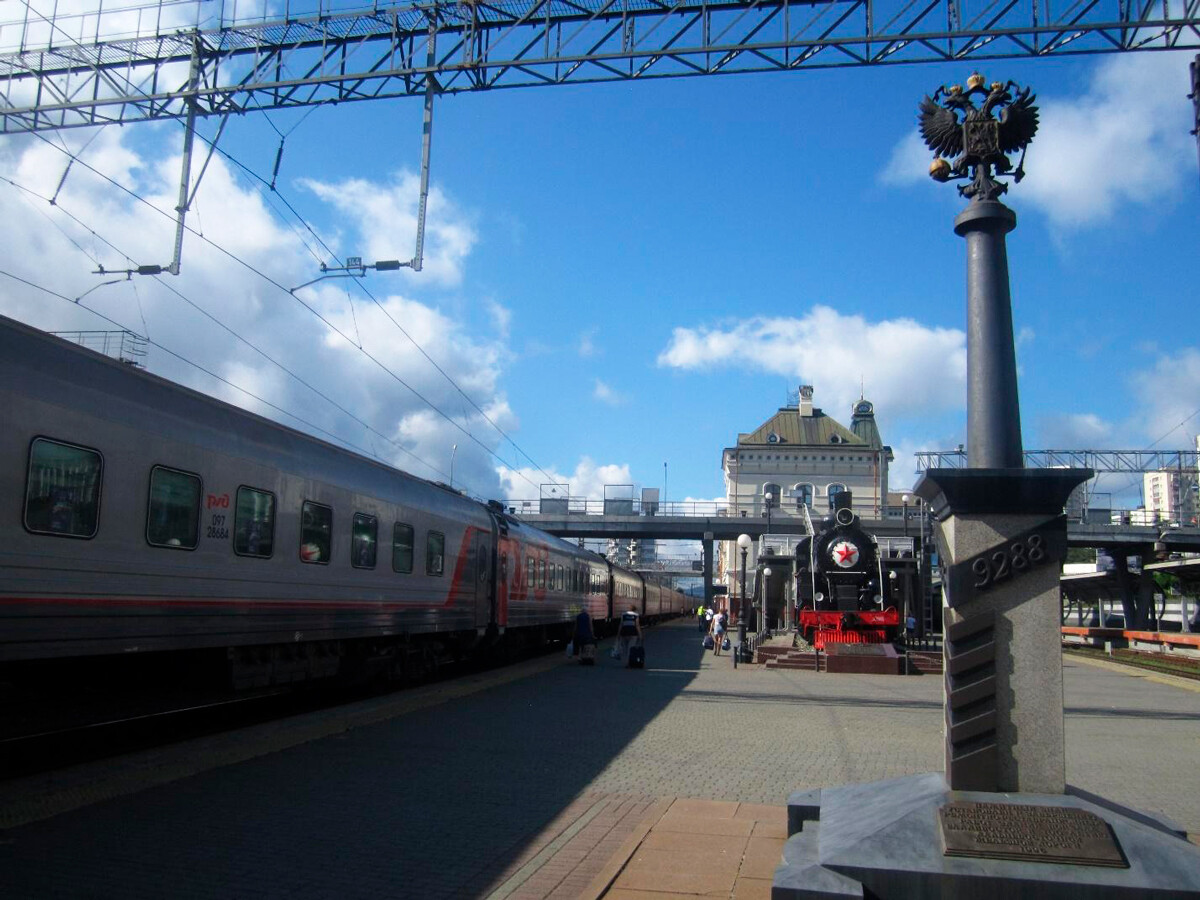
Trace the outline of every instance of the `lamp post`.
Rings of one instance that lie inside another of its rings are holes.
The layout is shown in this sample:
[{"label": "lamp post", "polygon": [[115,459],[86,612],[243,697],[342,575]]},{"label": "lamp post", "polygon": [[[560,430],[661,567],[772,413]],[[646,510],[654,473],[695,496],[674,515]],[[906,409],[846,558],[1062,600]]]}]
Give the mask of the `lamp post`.
[{"label": "lamp post", "polygon": [[758,614],[757,631],[761,633],[764,629],[763,624],[766,618],[769,607],[767,593],[772,570],[769,566],[763,569],[763,588],[758,610]]},{"label": "lamp post", "polygon": [[747,555],[752,541],[748,534],[742,533],[737,539],[737,544],[741,551],[741,603],[738,622],[738,653],[742,661],[748,661],[746,642],[747,638],[746,622],[748,614],[748,609],[746,587],[746,573]]},{"label": "lamp post", "polygon": [[909,494],[904,494],[902,497],[903,511],[903,534],[906,538],[908,535],[908,514],[907,510],[909,498]]},{"label": "lamp post", "polygon": [[450,464],[450,486],[453,490],[454,466],[457,448],[457,444],[455,442],[452,446],[452,452]]}]

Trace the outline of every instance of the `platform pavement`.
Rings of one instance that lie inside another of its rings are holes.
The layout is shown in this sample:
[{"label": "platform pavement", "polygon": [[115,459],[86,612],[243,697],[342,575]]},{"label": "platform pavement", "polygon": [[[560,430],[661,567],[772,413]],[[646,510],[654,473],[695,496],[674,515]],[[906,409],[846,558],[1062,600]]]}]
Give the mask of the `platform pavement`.
[{"label": "platform pavement", "polygon": [[[741,666],[702,652],[696,626],[683,621],[649,631],[646,671],[625,670],[602,653],[595,669],[554,656],[505,670],[46,778],[0,785],[0,882],[4,898],[101,897],[489,897],[500,900],[607,896],[611,900],[662,900],[701,892],[743,899],[766,896],[771,855],[781,838],[783,804],[792,790],[936,770],[941,764],[941,681],[935,677],[842,676]],[[1195,684],[1066,661],[1068,781],[1113,800],[1165,814],[1200,833],[1200,774],[1192,764],[1200,737],[1200,695]]]}]

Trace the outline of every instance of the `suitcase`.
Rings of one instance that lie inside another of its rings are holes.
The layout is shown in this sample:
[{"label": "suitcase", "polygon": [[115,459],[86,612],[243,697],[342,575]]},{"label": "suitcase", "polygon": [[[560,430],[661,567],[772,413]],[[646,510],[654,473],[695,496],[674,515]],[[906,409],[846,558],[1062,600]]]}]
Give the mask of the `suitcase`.
[{"label": "suitcase", "polygon": [[725,637],[722,643],[722,651],[730,651],[731,647],[731,642],[729,637]]},{"label": "suitcase", "polygon": [[713,649],[715,645],[714,640],[711,634],[705,636],[703,643],[703,649],[708,650]]},{"label": "suitcase", "polygon": [[580,664],[590,666],[595,665],[596,645],[588,643],[582,645],[580,649]]},{"label": "suitcase", "polygon": [[644,648],[640,646],[636,646],[629,649],[628,668],[643,668],[645,659]]}]

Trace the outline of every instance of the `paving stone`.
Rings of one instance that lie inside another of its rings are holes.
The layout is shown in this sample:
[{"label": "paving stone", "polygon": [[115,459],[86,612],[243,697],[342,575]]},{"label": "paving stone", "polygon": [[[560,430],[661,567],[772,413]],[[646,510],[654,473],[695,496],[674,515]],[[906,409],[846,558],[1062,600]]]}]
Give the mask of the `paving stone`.
[{"label": "paving stone", "polygon": [[[529,866],[508,897],[557,880],[538,900],[594,878],[637,831],[655,801],[682,798],[650,831],[755,840],[781,838],[773,823],[792,792],[939,770],[942,764],[942,679],[836,675],[746,667],[701,653],[691,629],[670,625],[649,630],[650,669],[630,674],[602,655],[594,671],[559,661],[542,661],[523,677],[479,675],[472,692],[442,685],[407,693],[388,719],[379,699],[303,723],[302,742],[289,746],[277,739],[290,723],[235,738],[255,747],[216,748],[211,740],[158,751],[139,763],[111,761],[102,774],[72,771],[31,786],[0,783],[0,866],[3,900],[120,896],[129,900],[226,896],[264,898],[484,898]],[[1067,780],[1084,790],[1173,819],[1194,835],[1200,832],[1200,774],[1178,762],[1194,758],[1200,739],[1200,716],[1194,691],[1068,660],[1064,664]],[[91,804],[25,825],[31,811],[51,809],[54,789]],[[162,784],[162,772],[187,775]]]}]

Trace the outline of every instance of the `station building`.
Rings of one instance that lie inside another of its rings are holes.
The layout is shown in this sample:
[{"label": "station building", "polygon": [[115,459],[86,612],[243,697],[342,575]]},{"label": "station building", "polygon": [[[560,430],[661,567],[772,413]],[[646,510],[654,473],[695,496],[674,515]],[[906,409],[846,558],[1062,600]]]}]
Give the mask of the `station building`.
[{"label": "station building", "polygon": [[[826,515],[839,491],[851,491],[854,511],[864,519],[884,519],[888,508],[888,468],[894,457],[891,448],[884,444],[875,421],[873,403],[862,397],[852,405],[848,427],[813,404],[814,387],[801,385],[794,403],[781,408],[754,430],[738,435],[735,446],[724,448],[722,460],[728,516],[804,516],[806,507],[814,520]],[[731,596],[738,593],[741,557],[734,542],[721,542],[718,549],[717,576],[729,586]],[[753,572],[761,543],[750,548],[746,567]]]}]

